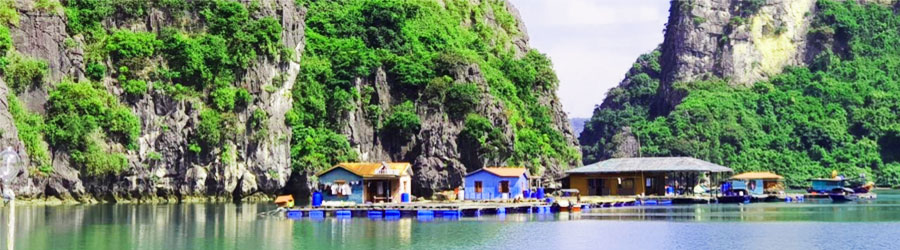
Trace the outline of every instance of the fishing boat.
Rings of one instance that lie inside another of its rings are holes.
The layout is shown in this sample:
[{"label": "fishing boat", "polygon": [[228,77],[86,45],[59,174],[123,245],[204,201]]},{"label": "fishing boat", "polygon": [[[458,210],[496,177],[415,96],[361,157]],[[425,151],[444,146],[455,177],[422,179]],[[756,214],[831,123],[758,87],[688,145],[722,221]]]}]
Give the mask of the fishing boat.
[{"label": "fishing boat", "polygon": [[717,198],[719,203],[748,203],[754,201],[778,201],[778,195],[783,194],[784,190],[783,177],[774,173],[766,172],[748,172],[733,176],[727,181],[722,183],[721,188],[721,194]]},{"label": "fishing boat", "polygon": [[854,189],[844,187],[842,188],[836,189],[829,193],[829,197],[831,198],[833,202],[837,203],[854,201],[858,199],[858,196],[854,190]]},{"label": "fishing boat", "polygon": [[[860,194],[868,194],[875,184],[871,182],[867,182],[864,174],[861,174],[857,180],[849,180],[838,174],[834,171],[830,179],[826,178],[810,179],[811,185],[808,189],[808,193],[807,197],[812,198],[825,198],[822,196],[826,196],[836,202],[845,202],[857,200]],[[868,195],[865,197],[876,197],[873,195]]]}]

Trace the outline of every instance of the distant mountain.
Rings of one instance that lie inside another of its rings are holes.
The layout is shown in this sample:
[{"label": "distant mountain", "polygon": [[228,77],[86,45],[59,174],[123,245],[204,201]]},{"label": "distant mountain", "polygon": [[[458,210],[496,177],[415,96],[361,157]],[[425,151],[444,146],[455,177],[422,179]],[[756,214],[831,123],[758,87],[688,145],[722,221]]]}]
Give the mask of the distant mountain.
[{"label": "distant mountain", "polygon": [[570,118],[569,120],[572,127],[576,136],[580,135],[584,128],[584,124],[591,118]]}]

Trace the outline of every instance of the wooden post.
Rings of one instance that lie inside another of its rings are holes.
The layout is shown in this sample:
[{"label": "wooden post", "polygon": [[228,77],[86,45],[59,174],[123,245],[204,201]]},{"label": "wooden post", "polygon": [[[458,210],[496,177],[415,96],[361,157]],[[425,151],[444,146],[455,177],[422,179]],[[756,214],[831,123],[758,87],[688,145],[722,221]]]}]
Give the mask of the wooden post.
[{"label": "wooden post", "polygon": [[7,244],[7,249],[9,250],[13,250],[14,248],[14,242],[15,217],[14,215],[15,211],[15,199],[13,198],[14,199],[10,199],[9,203],[8,229]]}]

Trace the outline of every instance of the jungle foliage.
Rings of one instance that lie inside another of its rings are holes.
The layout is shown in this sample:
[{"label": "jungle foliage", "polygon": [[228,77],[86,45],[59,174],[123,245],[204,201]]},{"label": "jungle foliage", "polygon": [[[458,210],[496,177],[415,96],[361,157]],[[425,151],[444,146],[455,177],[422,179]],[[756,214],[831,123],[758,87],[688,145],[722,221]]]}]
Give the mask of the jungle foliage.
[{"label": "jungle foliage", "polygon": [[649,112],[652,99],[657,97],[658,77],[643,66],[658,58],[658,53],[643,57],[629,75],[632,84],[613,88],[607,98],[609,106],[596,109],[580,138],[586,163],[606,158],[615,145],[613,137],[620,127],[630,127],[641,143],[642,156],[692,156],[731,167],[737,172],[766,170],[786,176],[790,186],[804,186],[807,178],[827,177],[833,169],[851,179],[863,174],[880,185],[900,185],[900,96],[900,73],[896,70],[900,65],[900,16],[890,7],[875,4],[863,5],[850,1],[819,0],[811,34],[822,45],[822,51],[808,67],[792,67],[766,81],[758,82],[751,87],[732,87],[724,80],[679,83],[674,86],[688,95],[669,114],[654,116]]},{"label": "jungle foliage", "polygon": [[[306,36],[308,43],[301,62],[301,73],[293,90],[294,108],[289,114],[294,133],[292,155],[296,168],[313,170],[336,163],[339,159],[327,157],[314,157],[325,152],[339,152],[340,156],[350,159],[354,156],[347,140],[333,133],[311,133],[307,131],[338,131],[344,124],[346,115],[362,103],[368,120],[388,136],[410,139],[418,132],[420,124],[416,107],[420,105],[430,105],[446,112],[457,122],[465,122],[468,113],[472,113],[484,94],[504,102],[510,124],[514,124],[515,139],[506,142],[514,144],[514,152],[508,152],[508,163],[526,165],[537,173],[550,157],[569,163],[579,158],[577,150],[568,146],[562,133],[553,127],[550,112],[539,103],[540,93],[551,93],[559,83],[546,56],[535,51],[518,56],[511,39],[520,34],[515,18],[507,11],[503,1],[444,1],[442,5],[435,1],[415,0],[361,0],[355,1],[305,0],[297,2],[308,7]],[[401,93],[399,102],[385,114],[368,97],[371,93],[361,93],[355,83],[356,79],[370,79],[379,70],[383,70],[390,80],[391,87]],[[477,66],[487,81],[487,89],[481,89],[476,84],[450,78],[452,70],[458,70],[469,65]],[[316,149],[303,145],[305,141],[330,141]],[[489,22],[488,14],[492,16],[496,24]]]}]

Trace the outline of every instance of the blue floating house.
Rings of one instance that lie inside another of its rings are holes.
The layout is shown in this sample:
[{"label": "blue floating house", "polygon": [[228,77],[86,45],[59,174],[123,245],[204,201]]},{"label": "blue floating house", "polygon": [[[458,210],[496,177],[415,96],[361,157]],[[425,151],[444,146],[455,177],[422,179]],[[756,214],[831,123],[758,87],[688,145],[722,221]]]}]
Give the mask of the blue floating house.
[{"label": "blue floating house", "polygon": [[359,203],[400,202],[403,197],[408,197],[411,190],[411,163],[383,163],[341,163],[317,174],[320,189],[324,201],[343,201]]},{"label": "blue floating house", "polygon": [[507,199],[514,199],[523,195],[523,191],[528,189],[529,177],[527,169],[520,167],[486,167],[479,170],[467,174],[465,181],[465,189],[464,196],[466,200],[484,200]]}]

